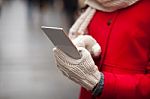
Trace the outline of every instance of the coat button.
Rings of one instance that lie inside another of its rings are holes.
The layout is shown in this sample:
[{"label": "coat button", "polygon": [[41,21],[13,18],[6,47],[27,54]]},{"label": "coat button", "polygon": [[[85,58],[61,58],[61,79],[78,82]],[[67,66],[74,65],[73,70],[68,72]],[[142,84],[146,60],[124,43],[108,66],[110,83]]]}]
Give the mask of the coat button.
[{"label": "coat button", "polygon": [[107,25],[110,26],[112,22],[112,19],[110,19],[107,21]]}]

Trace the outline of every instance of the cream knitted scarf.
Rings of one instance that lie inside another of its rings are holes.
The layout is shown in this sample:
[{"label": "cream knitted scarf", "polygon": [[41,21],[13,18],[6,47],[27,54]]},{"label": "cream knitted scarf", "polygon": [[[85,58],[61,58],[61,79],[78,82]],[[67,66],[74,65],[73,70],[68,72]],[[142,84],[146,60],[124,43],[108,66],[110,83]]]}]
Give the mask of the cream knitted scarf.
[{"label": "cream knitted scarf", "polygon": [[94,15],[97,9],[98,10],[105,12],[112,12],[122,8],[125,8],[137,2],[138,1],[140,0],[86,0],[85,3],[85,4],[89,6],[83,14],[81,14],[81,15],[73,25],[70,29],[69,33],[69,37],[72,39],[76,38],[78,35],[82,35],[85,34],[86,30],[87,27],[89,23]]}]

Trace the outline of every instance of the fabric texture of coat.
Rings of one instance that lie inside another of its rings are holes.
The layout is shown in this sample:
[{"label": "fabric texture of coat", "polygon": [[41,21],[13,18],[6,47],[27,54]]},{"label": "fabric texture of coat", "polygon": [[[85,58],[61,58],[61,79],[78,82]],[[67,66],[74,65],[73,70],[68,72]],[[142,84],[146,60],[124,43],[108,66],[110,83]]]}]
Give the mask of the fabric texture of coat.
[{"label": "fabric texture of coat", "polygon": [[[124,9],[118,10],[114,12],[109,12],[96,11],[96,13],[88,26],[88,31],[89,35],[93,36],[101,46],[102,50],[101,58],[97,59],[95,59],[95,62],[101,72],[103,72],[105,77],[104,82],[104,88],[101,95],[95,98],[98,99],[150,99],[150,0],[142,0],[137,3],[131,6]],[[94,99],[91,94],[92,93],[88,91],[81,87],[81,91],[79,99]]]}]

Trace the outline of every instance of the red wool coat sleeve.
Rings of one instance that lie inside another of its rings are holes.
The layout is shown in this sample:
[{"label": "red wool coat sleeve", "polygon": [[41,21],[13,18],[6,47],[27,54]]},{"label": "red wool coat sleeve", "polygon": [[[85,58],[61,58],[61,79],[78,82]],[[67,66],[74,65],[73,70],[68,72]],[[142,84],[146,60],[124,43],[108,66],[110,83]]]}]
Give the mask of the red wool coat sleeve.
[{"label": "red wool coat sleeve", "polygon": [[109,98],[114,99],[150,99],[150,74],[133,74],[135,75],[127,74],[117,74],[106,72],[104,72],[105,78],[105,84],[102,95],[99,97],[96,98],[99,99],[111,99]]},{"label": "red wool coat sleeve", "polygon": [[[102,48],[102,52],[101,59],[96,59],[95,62],[99,68],[100,71],[104,73],[104,88],[101,96],[96,97],[96,99],[130,99],[150,99],[150,12],[149,14],[150,8],[150,0],[142,0],[130,7],[113,12],[109,13],[108,13],[97,11],[90,23],[88,27],[88,29],[89,35],[93,36],[101,46]],[[80,99],[94,99],[91,94],[91,92],[87,91],[86,90],[82,88],[81,90]]]},{"label": "red wool coat sleeve", "polygon": [[[98,99],[150,99],[150,74],[146,75],[142,74],[130,75],[122,75],[106,72],[104,72],[105,77],[105,81],[104,81],[105,83],[103,91],[101,96],[95,98]],[[81,90],[80,99],[95,99],[93,98],[92,97],[91,92],[86,91],[83,87]]]}]

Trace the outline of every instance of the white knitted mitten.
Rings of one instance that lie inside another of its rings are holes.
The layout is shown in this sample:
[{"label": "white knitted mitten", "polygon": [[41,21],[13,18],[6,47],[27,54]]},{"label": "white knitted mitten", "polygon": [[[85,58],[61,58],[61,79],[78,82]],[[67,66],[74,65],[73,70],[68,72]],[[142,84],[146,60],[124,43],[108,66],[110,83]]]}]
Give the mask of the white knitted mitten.
[{"label": "white knitted mitten", "polygon": [[101,52],[101,48],[99,44],[97,42],[92,36],[88,35],[79,35],[78,37],[72,40],[73,44],[77,47],[83,47],[87,49],[91,54],[92,56],[97,57],[99,56]]},{"label": "white knitted mitten", "polygon": [[77,60],[72,58],[68,56],[60,50],[57,48],[55,48],[53,49],[55,58],[56,59],[56,63],[58,67],[60,70],[61,71],[62,71],[64,75],[70,79],[88,90],[92,90],[94,87],[99,81],[101,77],[101,75],[91,56],[89,52],[89,51],[82,47],[78,47],[78,49],[81,55],[82,55],[81,59],[77,59]]}]

